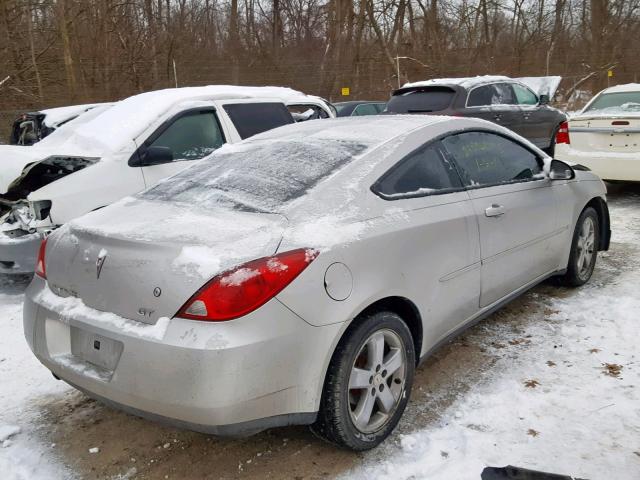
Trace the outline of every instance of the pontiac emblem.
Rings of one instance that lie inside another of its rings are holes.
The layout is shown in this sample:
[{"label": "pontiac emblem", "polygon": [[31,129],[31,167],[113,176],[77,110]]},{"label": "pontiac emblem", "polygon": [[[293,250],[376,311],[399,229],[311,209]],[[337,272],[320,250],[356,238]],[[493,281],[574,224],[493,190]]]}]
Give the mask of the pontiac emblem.
[{"label": "pontiac emblem", "polygon": [[97,277],[95,278],[99,279],[105,259],[106,259],[107,253],[105,250],[101,250],[96,261],[96,269]]}]

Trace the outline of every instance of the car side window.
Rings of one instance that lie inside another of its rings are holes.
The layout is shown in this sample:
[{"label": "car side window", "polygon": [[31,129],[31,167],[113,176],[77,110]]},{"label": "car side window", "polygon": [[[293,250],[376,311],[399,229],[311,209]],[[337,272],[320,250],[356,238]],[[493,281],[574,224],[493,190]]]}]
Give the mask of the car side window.
[{"label": "car side window", "polygon": [[438,142],[412,152],[401,160],[378,180],[373,188],[375,192],[388,199],[416,196],[421,196],[449,191],[460,188],[462,184],[455,168],[442,154]]},{"label": "car side window", "polygon": [[479,106],[502,105],[512,105],[516,104],[516,100],[514,92],[510,84],[506,83],[497,83],[474,88],[469,94],[467,102],[467,107]]},{"label": "car side window", "polygon": [[253,103],[225,104],[223,107],[234,125],[241,138],[245,139],[257,134],[288,124],[294,123],[294,119],[285,105],[281,103],[275,103],[257,102]]},{"label": "car side window", "polygon": [[214,111],[204,111],[191,113],[178,118],[156,137],[149,146],[169,147],[172,151],[174,160],[194,160],[203,158],[224,144],[225,140]]},{"label": "car side window", "polygon": [[515,93],[516,99],[518,104],[523,105],[538,105],[538,99],[536,95],[530,90],[526,87],[518,84],[513,84],[513,89]]},{"label": "car side window", "polygon": [[477,87],[470,91],[467,101],[467,107],[488,106],[492,104],[492,100],[495,94],[495,91],[493,85],[486,85],[484,86]]},{"label": "car side window", "polygon": [[378,110],[376,108],[375,104],[360,104],[355,108],[353,113],[352,116],[357,116],[374,115],[378,114]]},{"label": "car side window", "polygon": [[441,142],[456,163],[464,185],[468,187],[473,187],[534,180],[544,178],[541,161],[535,154],[517,142],[497,134],[486,132],[466,132],[445,137]]}]

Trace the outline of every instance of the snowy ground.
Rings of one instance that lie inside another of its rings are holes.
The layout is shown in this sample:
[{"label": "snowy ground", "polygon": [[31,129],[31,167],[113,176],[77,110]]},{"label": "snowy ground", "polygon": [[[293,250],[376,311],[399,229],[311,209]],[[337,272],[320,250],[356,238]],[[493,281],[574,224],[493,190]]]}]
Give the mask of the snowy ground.
[{"label": "snowy ground", "polygon": [[566,290],[545,283],[511,304],[442,349],[417,371],[412,400],[396,434],[377,450],[358,455],[336,450],[315,439],[303,428],[278,429],[243,440],[218,440],[199,434],[170,429],[108,409],[56,381],[31,355],[22,337],[21,302],[26,280],[0,279],[0,471],[3,479],[134,478],[310,478],[479,479],[483,466],[514,465],[593,479],[640,479],[640,235],[640,187],[612,188],[611,203],[613,241],[611,250],[600,257],[592,282],[579,290]]}]

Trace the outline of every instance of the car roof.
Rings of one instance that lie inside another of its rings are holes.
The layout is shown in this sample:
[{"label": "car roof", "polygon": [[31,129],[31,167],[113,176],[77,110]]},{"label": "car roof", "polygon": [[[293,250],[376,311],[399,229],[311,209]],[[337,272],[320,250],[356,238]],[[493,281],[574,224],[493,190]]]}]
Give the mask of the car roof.
[{"label": "car roof", "polygon": [[512,78],[504,76],[485,75],[483,76],[452,78],[446,78],[432,79],[424,81],[420,81],[411,83],[406,83],[401,89],[428,86],[458,86],[469,89],[480,85],[502,81],[513,81]]},{"label": "car roof", "polygon": [[[246,140],[241,143],[250,143],[268,140],[296,140],[310,137],[322,140],[351,141],[360,143],[371,149],[397,137],[404,135],[415,129],[453,119],[453,117],[430,115],[432,116],[414,115],[391,115],[373,116],[349,117],[344,117],[332,119],[317,120],[287,125],[262,133]],[[227,145],[221,148],[234,149],[234,145]]]},{"label": "car roof", "polygon": [[146,92],[132,96],[118,102],[110,109],[78,128],[75,134],[82,143],[98,142],[110,151],[117,151],[145,130],[151,122],[156,120],[171,108],[182,103],[193,101],[207,101],[241,99],[272,99],[286,103],[292,100],[301,100],[307,97],[303,93],[289,88],[281,87],[253,87],[222,85],[209,85],[211,86],[172,88]]},{"label": "car roof", "polygon": [[625,92],[629,92],[640,91],[640,83],[628,83],[630,84],[615,85],[617,86],[610,87],[602,91],[601,93],[610,93]]}]

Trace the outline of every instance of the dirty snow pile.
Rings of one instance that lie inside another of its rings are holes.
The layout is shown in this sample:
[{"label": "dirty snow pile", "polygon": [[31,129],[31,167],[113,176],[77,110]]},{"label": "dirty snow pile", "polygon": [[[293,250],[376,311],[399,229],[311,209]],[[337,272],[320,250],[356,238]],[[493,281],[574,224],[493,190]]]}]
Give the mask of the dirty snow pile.
[{"label": "dirty snow pile", "polygon": [[13,280],[3,277],[0,281],[0,317],[2,324],[2,335],[0,335],[0,470],[2,480],[45,480],[74,478],[54,460],[55,445],[41,443],[43,433],[39,428],[39,418],[45,410],[44,406],[49,399],[55,399],[69,387],[64,383],[55,381],[48,370],[42,366],[30,351],[24,339],[22,324],[22,310],[23,292],[27,283],[25,279]]},{"label": "dirty snow pile", "polygon": [[614,241],[628,243],[632,255],[614,268],[599,259],[598,269],[610,269],[605,274],[618,275],[611,282],[599,283],[595,274],[588,286],[569,293],[566,298],[550,299],[534,293],[537,302],[541,302],[548,314],[545,321],[531,321],[524,334],[535,346],[514,355],[503,356],[482,381],[458,399],[445,413],[437,424],[407,435],[399,435],[398,442],[387,442],[383,452],[370,453],[364,466],[350,473],[350,479],[478,479],[484,467],[510,465],[593,480],[600,479],[632,480],[640,478],[640,295],[640,251],[636,246],[640,237],[640,214],[637,204],[613,210]]}]

